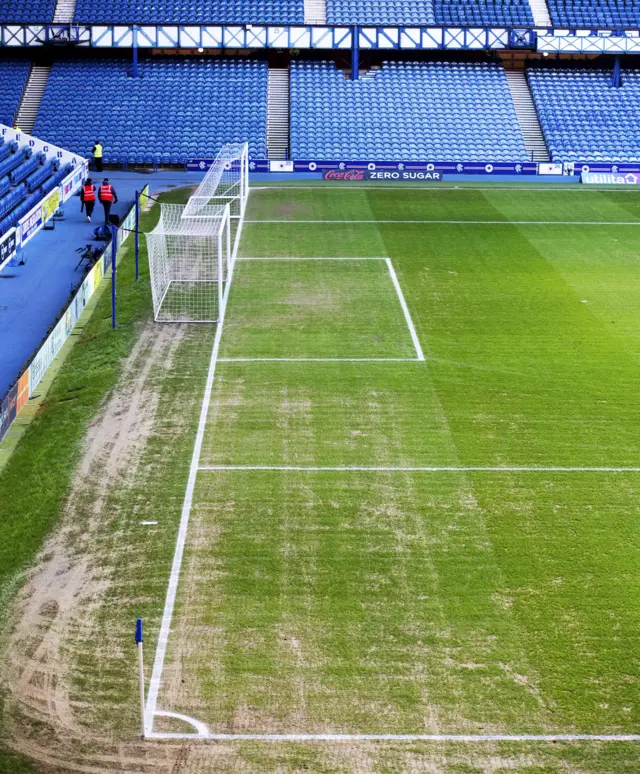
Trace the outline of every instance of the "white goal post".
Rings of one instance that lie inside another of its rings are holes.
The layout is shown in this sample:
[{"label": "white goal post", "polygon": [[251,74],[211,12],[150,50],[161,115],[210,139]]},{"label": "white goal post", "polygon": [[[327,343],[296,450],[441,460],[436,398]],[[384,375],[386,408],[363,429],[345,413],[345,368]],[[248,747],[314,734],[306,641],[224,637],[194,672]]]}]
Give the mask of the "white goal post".
[{"label": "white goal post", "polygon": [[220,322],[223,310],[224,290],[236,252],[248,195],[248,144],[228,144],[223,147],[195,193],[185,205],[161,204],[159,221],[153,231],[146,234],[155,320],[159,322]]}]

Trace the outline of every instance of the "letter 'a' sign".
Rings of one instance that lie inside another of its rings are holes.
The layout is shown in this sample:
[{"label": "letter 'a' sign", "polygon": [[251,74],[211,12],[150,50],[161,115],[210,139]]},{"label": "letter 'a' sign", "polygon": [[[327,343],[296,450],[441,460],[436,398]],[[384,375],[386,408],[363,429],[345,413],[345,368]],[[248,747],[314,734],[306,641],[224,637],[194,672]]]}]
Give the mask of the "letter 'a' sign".
[{"label": "letter 'a' sign", "polygon": [[434,171],[429,172],[401,170],[395,171],[387,171],[381,170],[377,171],[356,169],[358,170],[324,170],[322,179],[326,180],[344,182],[355,182],[369,180],[373,180],[390,182],[407,181],[438,181],[442,180],[442,173]]}]

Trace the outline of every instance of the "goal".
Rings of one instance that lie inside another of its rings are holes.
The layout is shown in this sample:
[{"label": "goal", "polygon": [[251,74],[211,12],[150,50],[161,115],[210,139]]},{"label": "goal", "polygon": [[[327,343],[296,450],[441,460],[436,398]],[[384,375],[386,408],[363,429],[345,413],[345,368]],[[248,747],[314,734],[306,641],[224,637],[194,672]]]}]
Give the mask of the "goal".
[{"label": "goal", "polygon": [[223,312],[224,290],[231,272],[238,246],[248,193],[248,144],[225,144],[200,185],[185,206],[162,204],[160,218],[154,230],[146,235],[148,251],[155,320],[161,322],[218,322]]},{"label": "goal", "polygon": [[230,271],[231,258],[230,205],[208,205],[200,208],[197,216],[184,217],[185,205],[161,204],[161,211],[158,223],[152,232],[146,234],[155,320],[159,322],[219,322],[223,306],[224,286]]}]

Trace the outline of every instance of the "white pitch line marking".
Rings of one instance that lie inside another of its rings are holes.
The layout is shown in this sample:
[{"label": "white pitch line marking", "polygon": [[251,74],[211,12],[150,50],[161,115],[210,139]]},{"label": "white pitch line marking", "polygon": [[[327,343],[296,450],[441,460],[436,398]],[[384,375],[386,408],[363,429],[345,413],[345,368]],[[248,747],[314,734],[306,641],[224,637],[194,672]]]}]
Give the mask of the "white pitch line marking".
[{"label": "white pitch line marking", "polygon": [[640,473],[640,467],[623,467],[535,466],[289,466],[267,465],[209,465],[199,467],[203,471],[285,471],[308,472],[450,472],[556,472],[560,473],[579,472],[625,473]]},{"label": "white pitch line marking", "polygon": [[425,358],[417,334],[400,285],[392,263],[390,258],[386,259],[387,266],[405,317],[416,353],[417,359],[424,362]]},{"label": "white pitch line marking", "polygon": [[[222,308],[212,351],[194,448],[192,458],[176,544],[167,591],[152,673],[144,716],[144,724],[145,736],[149,736],[152,732],[162,674],[181,569],[193,499],[207,417],[209,408],[220,344],[225,319],[227,303],[235,266],[235,254],[232,259],[222,303]],[[239,244],[243,222],[241,220],[234,248],[234,254]]]},{"label": "white pitch line marking", "polygon": [[159,523],[156,521],[140,521],[139,524],[145,526],[149,526],[156,525]]},{"label": "white pitch line marking", "polygon": [[319,734],[228,734],[224,733],[188,734],[154,732],[148,736],[153,739],[186,739],[208,741],[310,742],[314,741],[321,742],[432,742],[438,743],[451,742],[489,743],[494,742],[547,742],[551,743],[564,742],[640,742],[640,734],[481,734]]},{"label": "white pitch line marking", "polygon": [[[503,191],[556,192],[569,193],[600,192],[612,190],[617,192],[638,193],[633,186],[608,187],[602,186],[584,186],[578,182],[544,187],[540,185],[525,187],[517,184],[504,186],[495,185],[490,187],[478,187],[471,185],[464,185],[464,180],[457,185],[420,185],[416,184],[396,185],[351,185],[340,188],[341,192],[356,190],[408,190],[419,193],[433,193],[454,190],[462,192],[468,192],[480,191],[484,192]],[[252,188],[253,191],[260,190],[314,190],[332,187],[336,190],[337,186],[316,184],[307,186],[287,185],[264,186]]]},{"label": "white pitch line marking", "polygon": [[358,255],[352,257],[342,256],[328,256],[324,258],[320,258],[314,255],[308,256],[286,255],[279,255],[272,257],[267,256],[261,257],[246,256],[243,258],[237,258],[238,261],[387,261],[386,256],[375,256],[371,258],[364,258]]},{"label": "white pitch line marking", "polygon": [[359,363],[392,362],[421,362],[416,358],[310,358],[302,357],[298,358],[262,357],[220,357],[217,362],[310,362],[326,363],[337,362],[355,362]]},{"label": "white pitch line marking", "polygon": [[282,220],[251,220],[246,222],[253,224],[276,224],[280,225],[291,224],[318,224],[322,223],[333,224],[434,224],[459,225],[542,225],[549,226],[553,225],[562,226],[640,226],[640,221],[625,222],[621,221],[563,221],[487,220],[434,220],[430,219],[410,220],[388,220],[382,219],[360,220],[300,220],[284,219]]}]

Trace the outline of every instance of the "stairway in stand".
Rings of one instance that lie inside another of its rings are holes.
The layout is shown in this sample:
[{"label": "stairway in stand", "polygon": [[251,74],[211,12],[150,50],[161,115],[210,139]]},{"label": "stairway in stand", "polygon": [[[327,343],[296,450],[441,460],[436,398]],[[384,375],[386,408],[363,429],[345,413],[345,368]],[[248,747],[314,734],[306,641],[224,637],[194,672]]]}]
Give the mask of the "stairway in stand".
[{"label": "stairway in stand", "polygon": [[31,70],[27,83],[25,87],[17,114],[16,123],[22,131],[28,134],[32,134],[38,112],[49,77],[51,66],[46,66],[34,65]]},{"label": "stairway in stand", "polygon": [[549,162],[549,154],[526,77],[524,72],[520,70],[506,70],[506,75],[518,119],[525,142],[526,149],[535,162]]},{"label": "stairway in stand", "polygon": [[327,21],[326,4],[326,0],[304,0],[304,11],[305,23],[308,24],[324,25]]},{"label": "stairway in stand", "polygon": [[289,69],[269,68],[268,91],[267,137],[268,155],[270,159],[287,159],[289,147]]},{"label": "stairway in stand", "polygon": [[72,24],[75,12],[76,0],[57,0],[53,21],[54,24]]},{"label": "stairway in stand", "polygon": [[553,26],[551,20],[546,0],[529,0],[529,2],[533,17],[535,26],[540,27],[549,28]]}]

